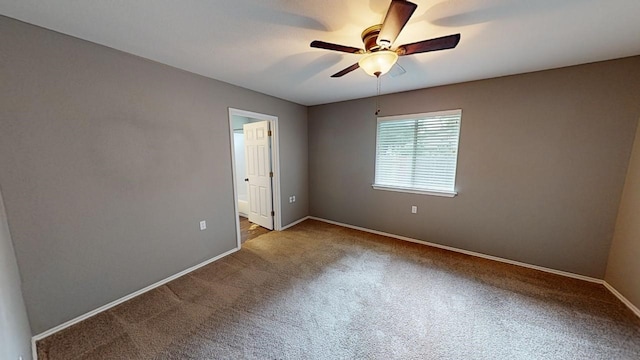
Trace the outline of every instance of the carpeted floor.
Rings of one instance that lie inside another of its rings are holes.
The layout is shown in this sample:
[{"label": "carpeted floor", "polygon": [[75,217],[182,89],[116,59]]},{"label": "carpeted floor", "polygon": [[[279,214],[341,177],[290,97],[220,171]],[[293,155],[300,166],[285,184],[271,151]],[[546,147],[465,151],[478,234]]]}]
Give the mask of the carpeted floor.
[{"label": "carpeted floor", "polygon": [[245,243],[240,251],[38,342],[39,359],[640,359],[640,320],[601,285],[576,280],[308,220],[284,232],[270,232]]}]

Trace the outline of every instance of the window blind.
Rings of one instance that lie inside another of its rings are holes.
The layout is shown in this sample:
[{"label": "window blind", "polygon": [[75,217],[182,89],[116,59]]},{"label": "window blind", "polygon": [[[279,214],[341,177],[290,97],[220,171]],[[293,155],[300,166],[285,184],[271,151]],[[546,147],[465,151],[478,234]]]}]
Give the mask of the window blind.
[{"label": "window blind", "polygon": [[375,186],[430,192],[429,191],[454,193],[458,148],[461,117],[461,110],[453,110],[432,113],[379,118],[377,126],[377,140],[375,178]]}]

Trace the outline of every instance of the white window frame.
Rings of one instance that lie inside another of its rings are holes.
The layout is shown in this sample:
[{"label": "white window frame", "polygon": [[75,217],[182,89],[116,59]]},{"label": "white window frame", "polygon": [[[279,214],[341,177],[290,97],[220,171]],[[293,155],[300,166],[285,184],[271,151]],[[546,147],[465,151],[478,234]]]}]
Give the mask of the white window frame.
[{"label": "white window frame", "polygon": [[[376,129],[376,145],[375,164],[374,183],[372,187],[377,190],[394,191],[399,192],[447,197],[453,197],[457,195],[457,191],[455,191],[457,172],[457,166],[460,144],[460,133],[462,114],[462,109],[457,109],[455,110],[450,110],[424,113],[392,116],[379,117],[377,120]],[[448,116],[451,115],[459,115],[460,119],[457,135],[457,145],[456,156],[454,162],[454,170],[453,181],[454,187],[451,191],[439,189],[429,189],[410,187],[401,187],[375,183],[379,169],[378,164],[379,142],[379,126],[381,122],[397,121],[404,120],[413,120],[427,117],[444,116]]]}]

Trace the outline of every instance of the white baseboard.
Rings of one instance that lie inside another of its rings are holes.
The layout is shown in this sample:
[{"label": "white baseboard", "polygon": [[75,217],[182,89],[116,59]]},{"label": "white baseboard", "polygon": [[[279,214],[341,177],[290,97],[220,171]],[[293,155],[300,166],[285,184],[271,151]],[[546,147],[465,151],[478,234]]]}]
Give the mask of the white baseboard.
[{"label": "white baseboard", "polygon": [[311,217],[307,216],[306,216],[287,225],[281,228],[280,231],[285,230],[298,224],[304,221],[309,219]]},{"label": "white baseboard", "polygon": [[402,240],[434,247],[468,255],[496,261],[509,264],[533,269],[554,274],[586,281],[595,283],[602,284],[603,280],[569,272],[557,270],[521,262],[475,252],[429,242],[384,232],[338,222],[321,218],[311,216],[308,218],[328,223],[353,229]]},{"label": "white baseboard", "polygon": [[31,340],[32,344],[32,352],[33,360],[37,360],[37,354],[36,343],[37,341],[54,334],[62,330],[109,309],[114,307],[126,301],[165,284],[184,275],[240,250],[240,248],[235,248],[231,250],[193,266],[180,272],[132,293],[84,314],[55,327],[33,336]]},{"label": "white baseboard", "polygon": [[[306,220],[310,219],[357,230],[429,246],[464,254],[533,269],[554,274],[586,281],[601,284],[628,307],[636,315],[640,318],[640,310],[613,287],[604,280],[577,274],[534,265],[493,256],[411,238],[356,226],[325,219],[313,216],[307,216],[282,227],[281,231],[294,226]],[[222,254],[198,264],[144,288],[66,322],[39,334],[33,336],[31,340],[33,360],[37,360],[37,355],[36,342],[42,339],[102,312],[144,293],[167,283],[206,265],[240,250],[240,248],[235,248]]]},{"label": "white baseboard", "polygon": [[545,272],[586,281],[603,285],[608,290],[630,309],[634,314],[640,318],[640,310],[613,287],[604,280],[564,271],[557,270],[507,259],[461,249],[406,237],[365,228],[316,217],[310,216],[307,218],[353,229],[380,235],[425,245],[473,256],[533,269]]},{"label": "white baseboard", "polygon": [[631,310],[634,314],[640,318],[640,309],[638,308],[612,286],[607,282],[603,280],[603,285],[615,296]]},{"label": "white baseboard", "polygon": [[[128,300],[167,283],[173,280],[189,273],[197,269],[217,260],[240,250],[240,248],[236,248],[210,259],[196,265],[144,288],[100,307],[77,317],[62,324],[33,336],[31,339],[32,347],[32,354],[33,360],[37,360],[37,353],[36,342],[95,315],[114,307]],[[294,226],[310,218],[306,216],[283,227],[279,230],[284,230]]]}]

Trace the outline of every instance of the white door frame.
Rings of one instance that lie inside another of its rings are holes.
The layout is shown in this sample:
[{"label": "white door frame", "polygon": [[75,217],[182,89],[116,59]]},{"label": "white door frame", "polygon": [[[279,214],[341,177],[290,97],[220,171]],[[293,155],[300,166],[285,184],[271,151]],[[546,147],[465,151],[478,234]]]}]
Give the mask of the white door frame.
[{"label": "white door frame", "polygon": [[281,231],[281,212],[280,189],[279,145],[278,117],[274,116],[237,109],[233,108],[229,108],[229,118],[230,146],[232,162],[232,172],[233,192],[237,239],[237,248],[241,247],[240,225],[238,220],[239,216],[238,205],[238,194],[236,174],[236,165],[233,126],[233,116],[239,116],[253,119],[269,121],[272,133],[271,142],[271,152],[272,170],[274,174],[272,182],[273,186],[272,192],[273,202],[273,211],[275,212],[274,223],[274,230]]}]

